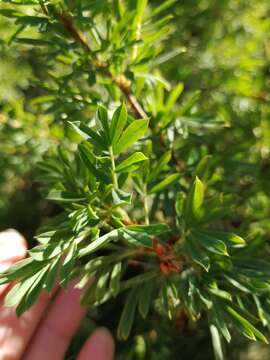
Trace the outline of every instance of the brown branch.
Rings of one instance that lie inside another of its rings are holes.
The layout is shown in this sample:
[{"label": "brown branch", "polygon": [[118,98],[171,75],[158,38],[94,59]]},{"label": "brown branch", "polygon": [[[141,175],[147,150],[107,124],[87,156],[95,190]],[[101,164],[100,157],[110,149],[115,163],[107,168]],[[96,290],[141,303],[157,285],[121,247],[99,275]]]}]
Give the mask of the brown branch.
[{"label": "brown branch", "polygon": [[67,31],[76,42],[80,44],[85,51],[90,54],[93,60],[93,63],[97,70],[101,72],[105,76],[113,81],[121,91],[127,100],[129,104],[132,111],[137,118],[146,118],[147,116],[145,112],[136,97],[132,94],[131,89],[131,83],[123,74],[115,76],[110,72],[108,64],[105,63],[99,60],[96,55],[92,50],[85,37],[83,33],[78,30],[74,25],[72,17],[63,12],[58,15],[62,23]]},{"label": "brown branch", "polygon": [[[120,90],[125,97],[133,113],[136,118],[146,118],[147,116],[142,106],[136,97],[132,93],[131,88],[131,84],[130,80],[126,78],[124,74],[120,74],[116,76],[112,74],[107,63],[99,60],[96,54],[92,50],[84,34],[75,27],[73,19],[70,15],[64,12],[60,12],[58,16],[66,30],[75,41],[80,44],[83,49],[91,56],[93,63],[94,67],[104,76],[110,79]],[[179,162],[173,152],[172,156],[172,160],[176,166],[179,171],[181,167]],[[162,136],[160,138],[160,143],[163,148],[166,148]]]}]

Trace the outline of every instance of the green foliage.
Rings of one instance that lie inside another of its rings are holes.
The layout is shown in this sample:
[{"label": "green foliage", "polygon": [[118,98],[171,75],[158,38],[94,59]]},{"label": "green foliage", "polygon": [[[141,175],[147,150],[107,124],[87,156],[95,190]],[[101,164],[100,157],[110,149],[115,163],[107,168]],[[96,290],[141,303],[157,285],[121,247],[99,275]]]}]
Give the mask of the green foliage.
[{"label": "green foliage", "polygon": [[[37,178],[43,185],[42,194],[63,211],[44,224],[35,236],[38,245],[29,250],[29,257],[0,275],[0,284],[18,280],[6,298],[6,305],[16,305],[19,316],[32,305],[42,291],[51,292],[56,282],[65,288],[72,279],[77,278],[79,287],[85,287],[91,278],[95,278],[93,285],[84,291],[81,302],[98,307],[125,298],[117,332],[119,339],[128,340],[137,319],[141,322],[157,313],[161,319],[167,318],[172,322],[187,317],[191,322],[207,317],[216,359],[224,359],[225,341],[230,343],[236,330],[249,339],[268,343],[261,327],[268,327],[270,318],[269,293],[270,264],[265,255],[268,226],[267,215],[269,208],[268,191],[260,174],[268,175],[267,141],[269,137],[267,121],[268,107],[254,102],[261,89],[256,81],[254,88],[250,62],[239,53],[234,65],[225,63],[234,55],[235,43],[230,37],[223,37],[226,11],[229,17],[242,2],[223,2],[210,8],[209,1],[198,6],[191,2],[180,4],[174,0],[161,2],[133,1],[7,1],[0,8],[0,14],[13,24],[13,32],[5,39],[10,49],[37,55],[36,62],[42,66],[42,71],[36,71],[34,85],[36,90],[25,108],[5,103],[2,108],[11,119],[16,116],[34,123],[33,134],[23,128],[20,132],[25,139],[35,138],[28,148],[32,154],[29,169],[46,153],[43,161],[39,162]],[[216,27],[214,16],[208,28],[214,28],[213,42],[195,52],[198,33],[185,31],[189,14],[194,13],[199,29],[211,10],[215,13],[225,12],[224,18]],[[252,26],[258,28],[257,19],[266,12],[268,6],[260,5],[259,16],[244,10],[239,22],[245,27],[249,18],[253,19]],[[247,49],[254,48],[257,39],[250,40],[233,22],[232,32]],[[8,137],[18,139],[13,125],[6,121],[0,123]],[[46,129],[44,148],[37,134]],[[242,71],[236,73],[236,85],[230,76],[240,64]],[[181,30],[183,45],[174,44]],[[214,61],[218,70],[212,77],[211,65]],[[229,48],[222,59],[223,48]],[[230,101],[232,93],[236,93],[234,101]],[[177,66],[181,54],[182,66]],[[197,71],[201,66],[207,73]]]}]

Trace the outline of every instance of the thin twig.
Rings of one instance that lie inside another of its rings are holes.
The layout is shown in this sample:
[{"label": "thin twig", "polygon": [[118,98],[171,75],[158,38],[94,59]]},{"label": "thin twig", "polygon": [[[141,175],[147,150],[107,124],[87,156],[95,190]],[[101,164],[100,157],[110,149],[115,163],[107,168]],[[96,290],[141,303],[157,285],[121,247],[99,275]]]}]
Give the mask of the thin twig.
[{"label": "thin twig", "polygon": [[105,76],[111,79],[118,87],[126,98],[134,114],[138,118],[146,118],[147,116],[145,112],[139,102],[136,98],[131,92],[130,86],[131,88],[130,82],[123,74],[115,76],[110,72],[108,64],[100,61],[92,50],[85,37],[83,33],[78,30],[75,26],[73,20],[71,16],[63,12],[58,14],[59,18],[67,31],[76,42],[80,44],[85,51],[90,54],[93,60],[93,63],[97,70],[99,70]]}]

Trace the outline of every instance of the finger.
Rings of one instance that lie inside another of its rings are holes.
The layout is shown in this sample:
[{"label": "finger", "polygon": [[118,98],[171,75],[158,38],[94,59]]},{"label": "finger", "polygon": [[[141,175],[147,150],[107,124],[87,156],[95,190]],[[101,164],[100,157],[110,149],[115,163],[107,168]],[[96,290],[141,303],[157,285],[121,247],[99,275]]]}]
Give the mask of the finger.
[{"label": "finger", "polygon": [[104,328],[100,328],[95,331],[87,341],[83,347],[77,359],[78,360],[112,360],[114,356],[115,345],[112,336],[108,330]]},{"label": "finger", "polygon": [[49,299],[49,295],[45,294],[40,297],[38,301],[33,307],[18,318],[15,312],[15,308],[5,307],[0,303],[0,359],[19,360],[22,356],[25,350],[27,345],[33,334],[43,314]]},{"label": "finger", "polygon": [[[19,260],[23,259],[26,255],[27,247],[26,241],[16,230],[10,229],[0,233],[0,272],[6,271],[10,265]],[[0,298],[7,288],[8,288],[9,284],[0,285]]]},{"label": "finger", "polygon": [[80,298],[82,290],[74,288],[74,284],[71,283],[67,290],[61,290],[54,301],[49,308],[47,313],[44,319],[41,323],[34,338],[25,355],[23,360],[48,360],[46,359],[55,360],[63,359],[65,353],[68,347],[74,333],[78,327],[81,320],[85,315],[87,310],[86,308],[80,305]]},{"label": "finger", "polygon": [[26,256],[26,251],[27,247],[26,240],[16,230],[10,229],[0,233],[0,263],[13,262],[23,258]]}]

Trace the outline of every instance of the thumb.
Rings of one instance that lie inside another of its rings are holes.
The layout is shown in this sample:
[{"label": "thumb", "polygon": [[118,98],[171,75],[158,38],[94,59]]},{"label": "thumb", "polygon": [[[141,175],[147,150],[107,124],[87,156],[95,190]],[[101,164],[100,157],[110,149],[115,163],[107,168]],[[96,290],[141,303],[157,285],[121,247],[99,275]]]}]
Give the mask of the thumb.
[{"label": "thumb", "polygon": [[20,233],[13,229],[9,229],[5,231],[0,233],[0,264],[7,263],[12,263],[21,259],[25,257],[26,255],[27,245],[26,241],[22,235]]}]

